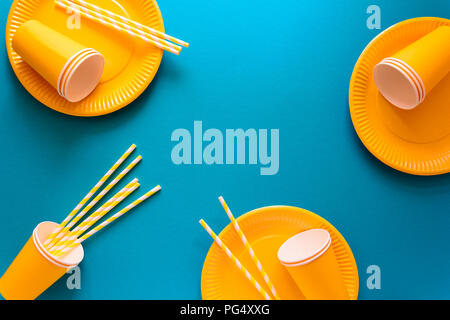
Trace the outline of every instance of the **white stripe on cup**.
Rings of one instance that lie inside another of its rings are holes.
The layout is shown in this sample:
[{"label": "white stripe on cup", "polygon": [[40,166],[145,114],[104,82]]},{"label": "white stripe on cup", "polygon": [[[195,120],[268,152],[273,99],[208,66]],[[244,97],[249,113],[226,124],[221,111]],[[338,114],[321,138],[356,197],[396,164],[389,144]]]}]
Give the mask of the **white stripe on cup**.
[{"label": "white stripe on cup", "polygon": [[69,68],[77,57],[85,52],[92,50],[94,49],[86,48],[76,53],[71,57],[68,59],[66,63],[63,67],[60,73],[57,84],[57,90],[60,95],[63,96],[62,94],[61,87],[61,83],[63,79],[63,76],[68,68]]},{"label": "white stripe on cup", "polygon": [[96,55],[100,55],[99,53],[94,50],[94,52],[92,52],[85,54],[79,58],[72,66],[72,71],[69,72],[65,78],[63,83],[62,84],[63,87],[62,90],[61,90],[64,95],[64,96],[67,100],[67,87],[68,81],[70,78],[81,64],[89,58]]},{"label": "white stripe on cup", "polygon": [[425,87],[421,78],[417,72],[409,65],[405,62],[401,60],[396,58],[389,57],[384,60],[394,63],[395,62],[396,62],[405,68],[411,73],[411,77],[417,81],[416,83],[419,88],[420,92],[420,102],[421,102],[425,99],[426,93]]},{"label": "white stripe on cup", "polygon": [[411,82],[412,82],[414,87],[414,91],[416,95],[416,105],[420,103],[421,95],[421,91],[420,86],[416,79],[411,76],[411,74],[400,65],[395,62],[391,61],[387,61],[383,60],[380,64],[388,65],[389,66],[395,69]]}]

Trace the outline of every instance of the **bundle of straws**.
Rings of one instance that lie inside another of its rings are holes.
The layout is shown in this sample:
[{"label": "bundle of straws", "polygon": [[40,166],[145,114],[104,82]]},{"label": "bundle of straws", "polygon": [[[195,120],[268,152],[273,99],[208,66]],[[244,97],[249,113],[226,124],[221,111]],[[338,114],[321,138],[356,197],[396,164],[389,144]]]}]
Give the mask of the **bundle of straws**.
[{"label": "bundle of straws", "polygon": [[189,43],[176,38],[125,17],[95,5],[82,0],[55,0],[55,4],[59,7],[64,9],[68,12],[74,12],[85,18],[102,24],[108,27],[140,39],[162,49],[178,55],[182,49],[182,46],[187,48]]},{"label": "bundle of straws", "polygon": [[271,294],[270,296],[264,289],[250,273],[245,267],[236,257],[219,237],[214,232],[203,219],[199,222],[219,247],[228,257],[232,262],[241,272],[246,278],[258,291],[266,300],[273,300],[274,297],[277,300],[281,300],[273,284],[257,256],[250,243],[246,237],[225,201],[222,197],[218,197],[233,226],[243,244],[262,277],[270,290]]},{"label": "bundle of straws", "polygon": [[133,144],[108,171],[81,201],[59,225],[53,232],[45,242],[44,245],[51,254],[57,257],[64,256],[77,246],[114,221],[162,189],[159,185],[154,188],[112,216],[88,231],[93,225],[119,204],[139,187],[138,179],[134,179],[115,195],[107,201],[80,223],[76,225],[114,186],[142,160],[141,155],[135,159],[119,174],[91,201],[85,207],[85,205],[97,192],[136,148]]}]

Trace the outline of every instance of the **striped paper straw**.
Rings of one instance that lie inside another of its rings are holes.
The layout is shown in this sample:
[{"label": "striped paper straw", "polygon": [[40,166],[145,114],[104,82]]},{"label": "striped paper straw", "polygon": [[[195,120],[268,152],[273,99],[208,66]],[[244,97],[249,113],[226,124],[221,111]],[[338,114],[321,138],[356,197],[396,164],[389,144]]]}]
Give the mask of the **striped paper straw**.
[{"label": "striped paper straw", "polygon": [[[122,32],[139,38],[159,48],[173,53],[179,55],[180,52],[172,48],[167,45],[162,44],[160,41],[156,41],[149,38],[140,34],[133,32],[130,30],[119,26],[115,23],[105,21],[103,17],[101,18],[94,16],[92,11],[89,11],[85,8],[80,7],[76,8],[70,5],[65,4],[61,2],[66,0],[56,0],[55,3],[59,6],[65,9],[70,9],[84,17],[88,19],[93,21],[98,22],[104,25]],[[84,9],[84,11],[80,10]]]},{"label": "striped paper straw", "polygon": [[45,242],[44,245],[48,245],[67,224],[77,213],[84,205],[98,190],[105,182],[117,169],[137,147],[133,144],[119,159],[111,168],[89,192],[83,199],[72,211],[60,224],[49,237]]},{"label": "striped paper straw", "polygon": [[99,19],[105,19],[116,26],[126,29],[130,35],[134,35],[134,33],[137,33],[144,37],[147,37],[157,42],[165,45],[179,52],[182,48],[179,46],[165,40],[152,34],[146,32],[141,29],[129,24],[119,20],[108,14],[104,14],[101,10],[95,9],[91,6],[87,7],[89,6],[74,3],[72,0],[58,0],[73,8],[81,10],[88,14],[89,14]]},{"label": "striped paper straw", "polygon": [[138,29],[141,29],[151,34],[156,36],[173,42],[185,47],[189,47],[189,43],[186,42],[166,34],[162,32],[152,28],[130,19],[112,12],[93,4],[87,2],[82,0],[71,0],[69,1],[89,8],[92,10],[96,10],[102,13],[107,16],[115,19],[120,20]]},{"label": "striped paper straw", "polygon": [[[114,187],[117,183],[137,165],[143,158],[139,156],[129,164],[118,176],[114,178],[114,180],[109,183],[107,187],[102,190],[74,219],[54,238],[52,242],[49,243],[46,247],[49,251],[62,237],[66,235],[69,230],[94,206]],[[138,179],[133,180],[133,182],[137,183]]]},{"label": "striped paper straw", "polygon": [[57,255],[62,249],[76,240],[78,236],[82,234],[86,230],[124,200],[124,199],[139,187],[139,183],[132,182],[129,184],[92,214],[87,218],[78,226],[55,245],[50,251],[51,254]]},{"label": "striped paper straw", "polygon": [[199,222],[209,234],[213,238],[216,243],[227,255],[238,268],[253,285],[257,289],[266,300],[272,300],[268,294],[261,286],[256,280],[242,264],[232,253],[229,249],[212,230],[206,223],[203,219]]},{"label": "striped paper straw", "polygon": [[79,235],[81,234],[110,211],[121,202],[130,194],[140,186],[139,183],[135,182],[138,179],[135,179],[131,182],[105,203],[87,218],[81,223],[73,230],[71,231],[53,247],[50,251],[52,253],[59,251],[69,243],[76,240]]},{"label": "striped paper straw", "polygon": [[273,284],[267,274],[260,261],[257,257],[254,251],[249,242],[240,228],[231,211],[223,198],[224,197],[218,197],[231,222],[239,236],[245,247],[259,271],[264,280],[270,289],[272,293],[276,300],[281,300],[276,291]]},{"label": "striped paper straw", "polygon": [[161,186],[158,185],[150,191],[143,196],[115,214],[100,224],[78,239],[73,243],[69,245],[61,251],[61,255],[65,253],[92,236],[96,233],[110,224],[114,221],[119,218],[126,213],[131,210],[142,202],[149,198],[159,191],[161,190]]}]

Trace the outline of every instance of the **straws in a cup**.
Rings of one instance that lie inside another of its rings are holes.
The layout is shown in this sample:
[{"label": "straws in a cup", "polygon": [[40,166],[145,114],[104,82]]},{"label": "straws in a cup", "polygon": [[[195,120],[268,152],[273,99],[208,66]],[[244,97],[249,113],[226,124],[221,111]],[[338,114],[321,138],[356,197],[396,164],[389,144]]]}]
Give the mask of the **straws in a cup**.
[{"label": "straws in a cup", "polygon": [[[0,294],[7,300],[33,300],[64,275],[68,269],[75,267],[83,260],[84,250],[81,243],[98,232],[154,194],[162,189],[159,185],[112,216],[97,226],[92,226],[140,186],[136,178],[86,219],[77,225],[74,218],[76,214],[100,188],[127,158],[137,146],[133,145],[127,151],[63,221],[59,224],[49,221],[40,223],[34,230],[32,235],[4,274],[0,279]],[[85,207],[78,216],[78,221],[86,213],[141,160],[140,155],[108,185],[99,195]]]},{"label": "straws in a cup", "polygon": [[[180,46],[189,47],[188,43],[171,36],[165,34],[159,31],[127,18],[95,5],[82,0],[55,0],[56,5],[64,9],[70,9],[77,13],[83,17],[119,31],[141,39],[159,48],[178,55],[183,47]],[[172,43],[166,40],[174,42]]]},{"label": "straws in a cup", "polygon": [[48,244],[47,248],[49,249],[66,234],[85,214],[103,198],[120,180],[129,172],[142,160],[142,156],[138,156],[135,160],[128,165],[120,174],[109,183],[107,187],[102,190],[74,219],[70,221],[68,225],[62,229],[58,235],[52,242]]},{"label": "straws in a cup", "polygon": [[78,239],[61,251],[62,254],[68,251],[92,236],[99,231],[110,224],[135,207],[153,195],[157,192],[161,190],[161,188],[158,184],[158,186],[151,190],[146,194],[123,209],[97,226]]},{"label": "straws in a cup", "polygon": [[144,195],[89,231],[90,228],[98,221],[123,201],[140,186],[137,179],[133,180],[115,195],[101,206],[93,213],[83,221],[77,225],[79,221],[93,206],[99,202],[104,195],[108,192],[128,173],[141,161],[142,157],[140,155],[133,161],[116,177],[76,216],[75,215],[83,206],[100,188],[134,150],[137,147],[133,144],[127,151],[104,176],[76,207],[64,220],[45,242],[44,246],[49,253],[57,258],[67,254],[85,240],[93,235],[156,193],[162,189],[159,185],[148,192]]},{"label": "straws in a cup", "polygon": [[57,256],[63,249],[72,243],[77,239],[77,236],[81,234],[110,211],[116,206],[122,202],[125,198],[133,192],[140,186],[136,179],[135,179],[126,186],[104,204],[81,223],[72,231],[71,231],[53,247],[50,249],[50,253]]},{"label": "straws in a cup", "polygon": [[44,244],[46,246],[50,245],[52,241],[61,231],[85,204],[98,190],[108,179],[117,169],[128,157],[136,148],[136,145],[133,144],[119,159],[108,171],[99,181],[88,193],[81,201],[72,211],[60,224],[58,228],[51,234]]}]

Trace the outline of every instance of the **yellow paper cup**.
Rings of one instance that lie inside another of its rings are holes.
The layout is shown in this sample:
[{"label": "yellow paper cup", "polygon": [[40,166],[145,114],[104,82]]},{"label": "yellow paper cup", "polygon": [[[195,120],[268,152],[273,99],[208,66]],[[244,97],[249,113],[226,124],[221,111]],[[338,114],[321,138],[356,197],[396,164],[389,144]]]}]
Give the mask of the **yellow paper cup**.
[{"label": "yellow paper cup", "polygon": [[103,56],[95,50],[87,47],[48,27],[36,20],[30,20],[23,24],[17,31],[12,41],[12,45],[14,49],[21,57],[28,64],[56,89],[61,96],[71,102],[77,102],[87,97],[97,86],[101,78],[104,69],[105,61]]},{"label": "yellow paper cup", "polygon": [[278,258],[282,265],[285,266],[292,278],[304,295],[309,300],[345,300],[349,298],[339,268],[334,252],[330,249],[331,241],[330,233],[323,229],[313,229],[298,234],[287,240],[280,248],[278,252]]},{"label": "yellow paper cup", "polygon": [[34,229],[33,234],[12,263],[5,273],[0,279],[0,293],[6,300],[33,300],[37,297],[66,273],[69,269],[78,265],[83,259],[84,255],[84,251],[81,244],[68,254],[61,258],[54,257],[44,248],[43,244],[48,237],[59,224],[52,222],[43,222]]},{"label": "yellow paper cup", "polygon": [[384,59],[376,65],[373,71],[374,80],[380,92],[389,102],[398,107],[404,109],[413,109],[423,102],[426,97],[431,91],[450,71],[450,27],[446,26],[441,26],[392,56]]}]

